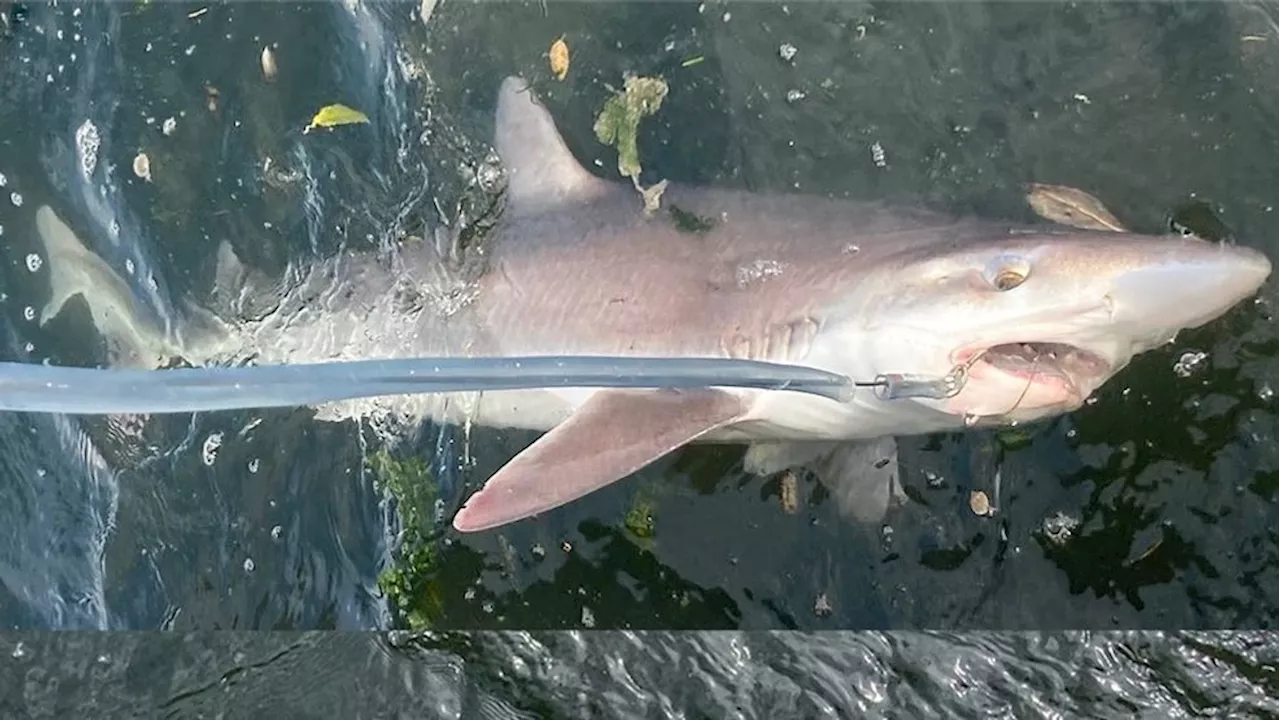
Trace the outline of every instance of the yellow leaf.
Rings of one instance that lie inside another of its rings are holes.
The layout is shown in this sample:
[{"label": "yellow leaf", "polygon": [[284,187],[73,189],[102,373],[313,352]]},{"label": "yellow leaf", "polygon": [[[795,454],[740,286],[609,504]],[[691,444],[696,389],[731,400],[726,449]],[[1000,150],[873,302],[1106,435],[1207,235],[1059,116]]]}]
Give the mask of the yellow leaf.
[{"label": "yellow leaf", "polygon": [[570,51],[563,35],[551,45],[548,55],[550,67],[553,74],[558,80],[563,81],[565,78],[569,69],[570,59]]},{"label": "yellow leaf", "polygon": [[369,123],[369,119],[364,113],[341,104],[332,104],[320,109],[303,131],[304,135],[317,128],[329,128],[341,125]]}]

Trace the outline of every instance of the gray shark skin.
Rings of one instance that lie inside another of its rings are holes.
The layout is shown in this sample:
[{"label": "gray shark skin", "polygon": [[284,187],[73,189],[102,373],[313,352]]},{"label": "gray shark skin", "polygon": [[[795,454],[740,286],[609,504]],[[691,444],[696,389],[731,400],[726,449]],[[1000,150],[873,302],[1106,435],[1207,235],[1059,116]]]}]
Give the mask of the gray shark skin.
[{"label": "gray shark skin", "polygon": [[[240,265],[227,245],[220,250],[218,294],[271,299],[274,310],[262,317],[216,323],[206,315],[176,351],[196,364],[252,355],[260,364],[382,357],[582,354],[733,357],[806,364],[866,381],[884,372],[937,377],[966,362],[969,375],[962,391],[949,399],[879,399],[869,391],[846,403],[791,392],[707,388],[696,391],[547,390],[384,398],[318,407],[321,421],[377,414],[546,432],[473,493],[452,521],[459,532],[482,531],[542,513],[621,479],[689,442],[747,443],[746,470],[760,475],[808,465],[830,489],[843,513],[861,522],[879,521],[899,493],[895,436],[1046,418],[1074,410],[1137,355],[1167,342],[1183,329],[1204,325],[1255,293],[1271,274],[1271,260],[1257,251],[1190,238],[1073,230],[1052,225],[1024,226],[913,209],[795,195],[768,195],[670,184],[657,212],[646,213],[635,188],[591,175],[569,152],[552,119],[522,80],[508,77],[498,92],[494,143],[507,174],[506,210],[483,244],[483,270],[460,273],[447,253],[427,243],[405,247],[394,262],[350,251],[307,267],[292,281],[270,286]],[[53,318],[67,299],[83,294],[97,327],[143,357],[158,344],[120,313],[131,307],[105,267],[48,207],[40,209],[39,228],[49,254],[53,298],[40,317]]]}]

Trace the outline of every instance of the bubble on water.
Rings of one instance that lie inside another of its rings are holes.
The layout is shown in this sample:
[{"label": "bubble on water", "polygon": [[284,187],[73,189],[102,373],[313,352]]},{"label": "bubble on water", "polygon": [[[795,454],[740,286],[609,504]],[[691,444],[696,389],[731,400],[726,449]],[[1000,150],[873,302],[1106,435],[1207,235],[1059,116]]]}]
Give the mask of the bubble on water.
[{"label": "bubble on water", "polygon": [[174,117],[170,117],[165,119],[162,125],[162,131],[165,136],[172,135],[176,131],[177,122]]},{"label": "bubble on water", "polygon": [[23,312],[24,318],[28,321],[33,321],[36,316],[35,309],[31,306],[25,306]]},{"label": "bubble on water", "polygon": [[15,191],[10,194],[10,199],[12,204],[16,207],[21,207],[23,204],[23,198],[21,194]]},{"label": "bubble on water", "polygon": [[135,263],[131,258],[127,258],[125,262],[126,271],[130,275],[135,275]]},{"label": "bubble on water", "polygon": [[1275,398],[1276,392],[1269,382],[1263,381],[1258,390],[1257,395],[1259,399],[1265,402],[1268,402]]},{"label": "bubble on water", "polygon": [[786,92],[785,98],[787,102],[793,104],[803,100],[807,97],[806,93],[804,91],[797,89],[791,89]]},{"label": "bubble on water", "polygon": [[35,347],[33,343],[27,342],[24,347],[25,352],[30,353],[34,351]]},{"label": "bubble on water", "polygon": [[96,168],[100,143],[100,136],[97,128],[91,120],[86,119],[77,129],[75,133],[75,140],[82,173],[86,178],[90,177]]},{"label": "bubble on water", "polygon": [[1081,521],[1060,511],[1045,519],[1042,524],[1042,531],[1047,540],[1056,545],[1062,545],[1070,540]]},{"label": "bubble on water", "polygon": [[1195,351],[1191,351],[1183,354],[1175,364],[1173,368],[1176,375],[1180,377],[1185,378],[1192,376],[1202,365],[1207,356],[1204,352]]},{"label": "bubble on water", "polygon": [[212,466],[215,462],[217,453],[221,446],[223,438],[222,433],[212,433],[205,441],[202,448],[202,459],[205,465]]},{"label": "bubble on water", "polygon": [[8,183],[7,177],[4,173],[0,173],[0,187],[5,187]]},{"label": "bubble on water", "polygon": [[255,564],[253,558],[245,558],[243,565],[244,571],[247,573],[252,573],[255,568]]},{"label": "bubble on water", "polygon": [[27,651],[23,642],[19,641],[14,647],[11,653],[11,657],[15,659],[22,659],[27,655]]},{"label": "bubble on water", "polygon": [[283,530],[281,525],[276,525],[271,528],[270,534],[273,540],[278,540],[281,538]]},{"label": "bubble on water", "polygon": [[36,253],[29,253],[26,257],[26,267],[31,272],[37,272],[42,266],[42,258]]},{"label": "bubble on water", "polygon": [[877,141],[873,143],[870,149],[873,161],[873,162],[877,167],[882,168],[886,167],[887,165],[886,155],[883,146]]},{"label": "bubble on water", "polygon": [[778,54],[780,58],[785,61],[789,62],[793,60],[798,51],[796,47],[789,43],[784,43],[779,46]]},{"label": "bubble on water", "polygon": [[47,470],[43,468],[37,468],[36,473],[38,477],[43,478],[47,476]]},{"label": "bubble on water", "polygon": [[260,461],[258,458],[254,458],[249,461],[248,466],[248,470],[251,474],[255,474],[258,472],[260,465]]},{"label": "bubble on water", "polygon": [[738,286],[743,287],[754,282],[781,275],[785,266],[775,260],[756,260],[750,263],[740,266],[736,269],[735,278]]}]

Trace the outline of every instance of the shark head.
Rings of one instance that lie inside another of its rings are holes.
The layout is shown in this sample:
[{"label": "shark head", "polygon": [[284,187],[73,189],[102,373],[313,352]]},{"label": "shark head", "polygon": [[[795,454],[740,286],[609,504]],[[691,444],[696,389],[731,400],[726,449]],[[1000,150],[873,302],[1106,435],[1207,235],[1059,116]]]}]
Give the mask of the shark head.
[{"label": "shark head", "polygon": [[953,244],[948,250],[909,251],[866,279],[852,326],[855,350],[879,370],[940,377],[962,365],[965,375],[959,392],[946,399],[916,398],[887,402],[912,402],[965,419],[968,425],[1033,420],[1072,411],[1139,354],[1172,341],[1180,331],[1205,325],[1256,293],[1272,272],[1270,259],[1256,250],[1188,237],[1159,237],[1126,233],[1065,230],[1061,232],[991,233]]}]

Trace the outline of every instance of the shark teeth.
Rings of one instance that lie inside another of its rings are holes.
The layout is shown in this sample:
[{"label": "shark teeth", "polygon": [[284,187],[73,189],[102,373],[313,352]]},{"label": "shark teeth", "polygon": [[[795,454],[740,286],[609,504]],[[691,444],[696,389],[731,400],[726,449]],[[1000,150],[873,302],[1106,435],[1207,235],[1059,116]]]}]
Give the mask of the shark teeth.
[{"label": "shark teeth", "polygon": [[1087,349],[1063,343],[1022,342],[992,346],[982,355],[982,361],[1004,372],[1019,375],[1025,375],[1033,372],[1088,377],[1105,375],[1110,369],[1110,365],[1102,358]]}]

